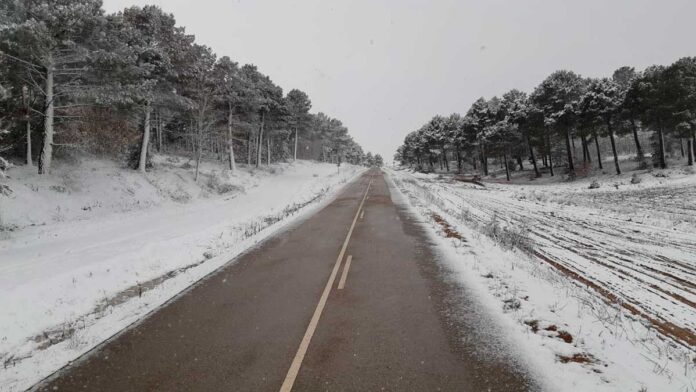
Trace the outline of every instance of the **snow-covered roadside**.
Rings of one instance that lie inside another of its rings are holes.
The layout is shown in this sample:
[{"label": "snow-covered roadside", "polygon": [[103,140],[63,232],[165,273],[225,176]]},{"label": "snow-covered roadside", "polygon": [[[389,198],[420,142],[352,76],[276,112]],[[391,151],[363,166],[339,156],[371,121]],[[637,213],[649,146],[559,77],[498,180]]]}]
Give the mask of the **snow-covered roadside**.
[{"label": "snow-covered roadside", "polygon": [[[439,244],[447,267],[460,277],[462,283],[476,291],[509,330],[509,338],[523,348],[532,363],[549,383],[548,389],[555,391],[696,391],[695,352],[660,336],[645,320],[606,302],[593,290],[565,276],[544,262],[519,249],[526,247],[533,251],[537,245],[511,227],[498,215],[498,228],[495,219],[480,221],[480,210],[470,207],[470,203],[490,203],[489,207],[504,208],[513,203],[506,198],[515,191],[495,187],[483,192],[470,185],[449,183],[434,176],[426,176],[402,171],[386,170],[395,185],[408,200],[415,213],[419,214],[436,234],[434,241]],[[564,186],[553,186],[548,191],[556,191],[559,198]],[[677,315],[685,320],[693,320],[694,313],[686,314]],[[534,192],[547,192],[538,186]],[[530,226],[536,223],[526,217]],[[532,205],[539,210],[544,211],[540,206]],[[494,241],[491,234],[500,238]]]},{"label": "snow-covered roadside", "polygon": [[[13,230],[0,233],[0,302],[0,391],[19,391],[25,389],[137,320],[250,247],[326,203],[341,186],[361,173],[364,168],[344,164],[338,174],[335,165],[299,161],[293,164],[279,164],[262,170],[242,169],[231,177],[212,164],[204,169],[203,186],[192,183],[186,166],[173,156],[146,176],[112,167],[104,161],[84,163],[79,174],[66,170],[53,178],[68,177],[58,185],[18,176],[9,180],[15,198],[3,201],[2,210],[5,227]],[[56,203],[43,211],[41,202]],[[52,219],[57,206],[60,219]],[[20,225],[30,221],[34,226]]]}]

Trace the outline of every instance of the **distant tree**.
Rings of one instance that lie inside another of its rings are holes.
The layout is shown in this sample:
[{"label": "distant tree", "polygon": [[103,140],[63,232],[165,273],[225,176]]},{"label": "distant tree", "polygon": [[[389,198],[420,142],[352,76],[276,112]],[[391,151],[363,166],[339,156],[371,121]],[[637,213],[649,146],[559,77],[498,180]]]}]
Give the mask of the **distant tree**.
[{"label": "distant tree", "polygon": [[550,127],[559,135],[565,138],[567,155],[568,171],[571,178],[575,176],[575,170],[571,140],[571,136],[577,121],[576,112],[579,101],[585,87],[583,79],[578,75],[571,71],[555,71],[539,85],[531,96],[532,101],[541,109],[544,116],[545,125]]},{"label": "distant tree", "polygon": [[310,120],[309,111],[311,108],[311,102],[307,94],[297,89],[292,89],[287,95],[285,99],[288,112],[288,124],[293,131],[294,137],[293,160],[297,160],[298,130],[307,128]]},{"label": "distant tree", "polygon": [[667,69],[669,85],[668,90],[672,92],[671,97],[673,101],[674,111],[674,115],[676,123],[675,129],[677,136],[687,141],[687,164],[691,167],[694,163],[694,155],[696,155],[696,57],[685,57],[677,61],[671,65]]},{"label": "distant tree", "polygon": [[463,129],[467,139],[471,144],[477,147],[482,170],[484,175],[488,175],[488,160],[486,147],[487,141],[487,133],[491,126],[495,121],[495,113],[491,110],[496,105],[492,105],[483,98],[480,98],[472,104],[465,117]]},{"label": "distant tree", "polygon": [[188,65],[185,72],[181,77],[181,94],[190,101],[190,114],[192,118],[193,127],[192,134],[195,145],[195,181],[198,181],[204,144],[208,139],[211,128],[217,120],[216,115],[215,104],[224,94],[222,81],[216,78],[215,68],[216,60],[214,53],[206,46],[194,44],[190,48],[186,56]]},{"label": "distant tree", "polygon": [[179,77],[187,72],[192,60],[186,57],[193,43],[193,37],[185,35],[182,29],[177,27],[174,17],[155,6],[138,7],[134,6],[113,15],[109,16],[109,31],[110,47],[99,55],[99,61],[103,68],[107,69],[105,77],[112,82],[104,85],[103,92],[98,99],[101,103],[125,105],[135,108],[141,116],[142,135],[138,157],[137,169],[143,173],[146,169],[151,136],[152,114],[155,106],[173,104],[184,108],[188,105],[177,93]]},{"label": "distant tree", "polygon": [[373,166],[375,161],[374,162],[374,158],[371,152],[367,152],[365,156],[365,165],[368,166]]},{"label": "distant tree", "polygon": [[633,67],[624,66],[616,70],[613,74],[612,79],[620,88],[623,98],[620,109],[621,119],[628,122],[629,128],[633,134],[634,142],[636,146],[636,155],[639,162],[644,162],[644,153],[638,136],[639,126],[638,116],[640,109],[640,104],[634,92],[633,88],[635,80],[640,76]]},{"label": "distant tree", "polygon": [[667,163],[665,153],[665,143],[664,136],[667,130],[675,127],[673,114],[675,111],[672,98],[673,91],[670,91],[669,75],[665,72],[666,68],[662,66],[650,66],[634,82],[631,93],[639,110],[641,122],[655,131],[655,140],[653,144],[653,163],[661,168],[667,168]]},{"label": "distant tree", "polygon": [[444,126],[445,137],[448,142],[454,149],[457,162],[457,167],[458,173],[462,171],[463,152],[469,148],[463,130],[464,120],[462,116],[457,113],[452,113],[446,120]]},{"label": "distant tree", "polygon": [[379,154],[375,154],[374,159],[374,165],[378,167],[381,167],[385,164],[384,163],[382,156]]},{"label": "distant tree", "polygon": [[223,56],[215,65],[215,78],[220,82],[218,99],[220,108],[226,113],[227,143],[229,168],[233,173],[236,169],[234,149],[234,121],[235,114],[239,111],[243,111],[243,105],[244,93],[248,87],[242,77],[237,63],[232,61],[229,57]]},{"label": "distant tree", "polygon": [[[502,105],[507,136],[505,142],[507,144],[506,149],[509,151],[517,151],[517,154],[523,154],[524,148],[521,146],[526,146],[528,152],[535,171],[535,177],[541,177],[538,169],[533,147],[531,143],[530,130],[528,118],[530,114],[529,102],[526,93],[513,89],[503,95]],[[520,170],[523,170],[521,163]]]},{"label": "distant tree", "polygon": [[615,131],[619,125],[619,118],[621,107],[624,97],[620,85],[612,80],[604,77],[603,79],[593,80],[589,85],[586,91],[583,95],[579,106],[590,122],[594,118],[601,120],[606,135],[610,138],[614,160],[616,173],[621,174],[615,139]]},{"label": "distant tree", "polygon": [[[248,81],[250,88],[247,97],[250,111],[257,115],[259,124],[258,128],[256,144],[256,168],[261,164],[264,135],[267,124],[271,122],[280,115],[284,103],[282,89],[274,84],[268,76],[262,75],[254,65],[244,65],[241,70],[244,78]],[[267,164],[270,164],[270,150],[267,145]]]}]

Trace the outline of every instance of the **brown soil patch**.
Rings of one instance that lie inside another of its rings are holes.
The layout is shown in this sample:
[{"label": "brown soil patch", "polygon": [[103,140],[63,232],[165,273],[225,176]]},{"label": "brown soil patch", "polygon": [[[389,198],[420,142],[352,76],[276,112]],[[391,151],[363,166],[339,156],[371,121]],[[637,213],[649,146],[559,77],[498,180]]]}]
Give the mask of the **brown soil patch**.
[{"label": "brown soil patch", "polygon": [[557,327],[555,325],[551,325],[547,327],[544,329],[547,331],[557,331]]},{"label": "brown soil patch", "polygon": [[435,222],[439,224],[442,228],[447,238],[455,238],[459,240],[465,240],[457,231],[453,229],[449,223],[436,213],[432,213],[431,216]]},{"label": "brown soil patch", "polygon": [[562,339],[564,341],[569,344],[573,342],[573,338],[571,334],[566,331],[562,330],[558,332],[558,338]]},{"label": "brown soil patch", "polygon": [[584,364],[594,363],[595,359],[590,354],[584,353],[578,353],[571,356],[557,355],[558,358],[561,363],[568,363],[570,362]]}]

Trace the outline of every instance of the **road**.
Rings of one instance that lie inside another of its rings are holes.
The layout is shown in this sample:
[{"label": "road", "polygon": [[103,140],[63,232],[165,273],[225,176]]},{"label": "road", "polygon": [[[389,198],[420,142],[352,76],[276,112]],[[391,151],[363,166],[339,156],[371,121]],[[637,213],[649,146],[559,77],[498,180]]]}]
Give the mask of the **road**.
[{"label": "road", "polygon": [[129,329],[35,389],[50,391],[367,391],[525,391],[540,389],[518,358],[508,352],[488,323],[479,306],[451,279],[436,260],[437,255],[417,219],[392,201],[388,184],[380,171],[374,168],[346,187],[335,200],[306,220],[260,244],[156,312],[135,327]]}]

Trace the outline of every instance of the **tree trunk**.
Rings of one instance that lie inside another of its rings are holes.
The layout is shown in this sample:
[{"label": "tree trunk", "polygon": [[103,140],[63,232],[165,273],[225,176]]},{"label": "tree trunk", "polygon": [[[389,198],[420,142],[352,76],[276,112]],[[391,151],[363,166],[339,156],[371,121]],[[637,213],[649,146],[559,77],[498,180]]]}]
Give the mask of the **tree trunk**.
[{"label": "tree trunk", "polygon": [[586,136],[584,135],[581,136],[583,148],[583,161],[586,162],[591,162],[591,156]]},{"label": "tree trunk", "polygon": [[270,165],[271,163],[271,141],[270,137],[267,137],[267,165]]},{"label": "tree trunk", "polygon": [[504,163],[506,174],[506,178],[509,183],[510,179],[510,174],[508,162],[507,156],[505,153],[503,159],[504,159]]},{"label": "tree trunk", "polygon": [[638,135],[638,128],[635,122],[635,120],[633,114],[631,114],[630,117],[630,121],[634,138],[634,141],[636,145],[637,154],[637,158],[640,162],[644,160],[644,154],[641,146],[640,143]]},{"label": "tree trunk", "polygon": [[257,147],[256,158],[256,167],[258,168],[260,164],[261,160],[261,152],[263,144],[263,134],[264,130],[265,114],[266,113],[262,112],[260,128],[259,129],[259,134],[257,143],[258,149]]},{"label": "tree trunk", "polygon": [[162,152],[163,150],[163,123],[162,118],[161,111],[158,111],[157,118],[157,134],[158,152]]},{"label": "tree trunk", "polygon": [[461,173],[462,171],[462,163],[461,152],[459,148],[457,146],[456,153],[457,159],[457,163],[458,173]]},{"label": "tree trunk", "polygon": [[522,156],[517,156],[516,159],[520,169],[520,171],[523,171],[524,169],[523,161],[521,157]]},{"label": "tree trunk", "polygon": [[528,136],[527,138],[527,142],[530,153],[530,155],[534,170],[535,174],[535,178],[539,178],[542,176],[541,175],[538,169],[533,147],[529,138]]},{"label": "tree trunk", "polygon": [[232,130],[232,109],[230,103],[229,107],[228,120],[228,137],[229,159],[229,168],[232,172],[236,172],[236,166],[234,152],[234,142]]},{"label": "tree trunk", "polygon": [[596,149],[598,162],[600,170],[601,169],[603,169],[603,165],[602,161],[600,148],[599,146],[598,137],[596,133],[597,132],[593,130],[593,136],[595,140]]},{"label": "tree trunk", "polygon": [[614,132],[612,128],[610,123],[608,121],[607,126],[607,128],[609,133],[614,159],[616,174],[620,176],[621,172],[619,164],[618,156],[615,143]]},{"label": "tree trunk", "polygon": [[690,141],[687,137],[687,141],[688,159],[688,166],[693,166],[694,160],[693,156],[693,152],[691,140]]},{"label": "tree trunk", "polygon": [[29,91],[27,86],[23,86],[22,91],[22,97],[25,114],[26,143],[26,166],[33,166],[32,153],[31,128],[31,123],[29,97]]},{"label": "tree trunk", "polygon": [[484,173],[485,176],[488,176],[488,166],[487,157],[485,153],[485,146],[482,142],[481,146],[480,151],[481,149],[481,159],[482,169]]},{"label": "tree trunk", "polygon": [[200,169],[200,165],[202,154],[202,147],[203,143],[202,136],[202,123],[201,125],[199,121],[197,133],[196,154],[196,159],[195,176],[194,181],[197,182],[199,177]]},{"label": "tree trunk", "polygon": [[54,130],[54,90],[54,71],[52,62],[50,62],[46,69],[45,93],[46,105],[44,113],[44,134],[42,151],[39,163],[38,172],[40,174],[49,174],[51,169],[52,153]]},{"label": "tree trunk", "polygon": [[658,155],[660,168],[664,169],[667,167],[666,163],[665,154],[664,137],[662,128],[661,123],[658,127],[658,146],[659,150]]},{"label": "tree trunk", "polygon": [[685,157],[685,153],[683,139],[682,137],[679,138],[680,144],[680,149],[681,157],[683,158]]},{"label": "tree trunk", "polygon": [[26,162],[27,166],[33,166],[32,153],[31,129],[31,122],[28,120],[26,120]]},{"label": "tree trunk", "polygon": [[570,131],[569,129],[565,131],[566,140],[567,154],[568,164],[569,176],[574,178],[575,174],[575,169],[573,159],[572,147],[571,144]]},{"label": "tree trunk", "polygon": [[692,154],[694,158],[695,161],[696,159],[696,130],[692,129],[691,136]]},{"label": "tree trunk", "polygon": [[553,178],[554,174],[552,157],[552,152],[550,139],[550,135],[551,134],[547,133],[547,139],[548,157],[548,161],[550,170],[550,174]]},{"label": "tree trunk", "polygon": [[151,113],[152,109],[149,101],[146,102],[144,124],[140,155],[139,159],[138,170],[144,173],[146,170],[146,166],[148,149],[150,136],[150,125]]},{"label": "tree trunk", "polygon": [[248,166],[251,166],[252,145],[252,133],[250,130],[247,134],[247,162]]},{"label": "tree trunk", "polygon": [[293,161],[296,161],[297,159],[297,155],[298,137],[298,129],[296,126],[295,130],[295,134],[294,147]]},{"label": "tree trunk", "polygon": [[450,171],[448,158],[447,156],[447,152],[444,147],[442,148],[443,154],[443,158],[445,166],[446,171],[448,172]]}]

